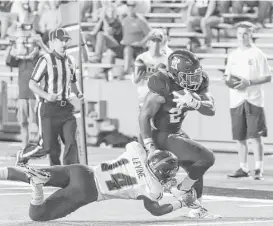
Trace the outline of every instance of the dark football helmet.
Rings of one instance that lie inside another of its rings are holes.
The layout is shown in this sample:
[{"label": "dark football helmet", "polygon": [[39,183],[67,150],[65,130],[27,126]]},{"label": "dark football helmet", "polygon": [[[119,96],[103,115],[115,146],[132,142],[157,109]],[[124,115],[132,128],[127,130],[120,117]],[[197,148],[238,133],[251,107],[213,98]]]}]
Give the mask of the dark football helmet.
[{"label": "dark football helmet", "polygon": [[195,91],[199,88],[201,84],[203,79],[202,74],[202,68],[200,64],[200,62],[196,55],[195,55],[191,52],[185,49],[181,50],[177,50],[172,53],[168,58],[168,72],[169,76],[173,79],[175,83],[188,90]]},{"label": "dark football helmet", "polygon": [[172,153],[168,151],[165,151],[157,150],[148,156],[147,162],[148,168],[155,176],[159,181],[161,184],[165,184],[171,180],[175,177],[177,172],[179,169],[178,160],[176,156]]}]

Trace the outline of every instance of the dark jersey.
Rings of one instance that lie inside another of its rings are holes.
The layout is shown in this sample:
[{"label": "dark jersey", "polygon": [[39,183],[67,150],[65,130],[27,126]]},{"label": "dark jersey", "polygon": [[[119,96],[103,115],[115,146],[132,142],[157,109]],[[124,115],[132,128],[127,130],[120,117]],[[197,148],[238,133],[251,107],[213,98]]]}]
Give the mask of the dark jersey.
[{"label": "dark jersey", "polygon": [[[157,93],[165,98],[165,103],[161,105],[159,110],[152,120],[153,125],[154,129],[158,130],[172,133],[176,133],[180,131],[181,125],[189,109],[187,106],[181,109],[176,107],[176,103],[173,100],[175,96],[171,93],[174,91],[180,91],[184,89],[175,83],[164,71],[159,71],[150,77],[148,84],[150,91]],[[208,75],[205,73],[203,73],[203,79],[202,83],[196,93],[199,94],[208,87],[209,83]]]}]

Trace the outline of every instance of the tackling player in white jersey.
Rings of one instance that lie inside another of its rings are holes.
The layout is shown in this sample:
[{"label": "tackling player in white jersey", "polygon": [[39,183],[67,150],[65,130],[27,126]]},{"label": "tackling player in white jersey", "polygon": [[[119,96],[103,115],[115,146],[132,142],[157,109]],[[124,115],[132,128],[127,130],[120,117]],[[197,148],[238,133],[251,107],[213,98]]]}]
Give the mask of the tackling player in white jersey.
[{"label": "tackling player in white jersey", "polygon": [[[182,197],[169,204],[159,205],[158,201],[163,197],[163,185],[167,183],[175,177],[179,168],[176,156],[170,152],[166,151],[158,151],[147,158],[146,152],[142,146],[136,142],[132,142],[126,145],[126,151],[119,157],[115,160],[102,163],[93,167],[78,164],[65,166],[54,166],[42,169],[35,169],[27,165],[23,165],[22,168],[8,167],[0,169],[0,179],[5,180],[14,180],[26,182],[30,182],[33,190],[29,213],[30,218],[35,221],[48,221],[64,217],[81,207],[90,203],[110,199],[128,199],[143,200],[145,209],[155,216],[163,215],[189,205],[195,201],[196,197]],[[44,201],[43,186],[61,187]]]}]

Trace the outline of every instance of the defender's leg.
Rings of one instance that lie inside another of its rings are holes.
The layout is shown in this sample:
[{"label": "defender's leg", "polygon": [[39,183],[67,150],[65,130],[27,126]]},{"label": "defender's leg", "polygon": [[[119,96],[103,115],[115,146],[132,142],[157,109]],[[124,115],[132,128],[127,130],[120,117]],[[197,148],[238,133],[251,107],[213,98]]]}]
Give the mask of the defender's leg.
[{"label": "defender's leg", "polygon": [[[64,188],[59,190],[54,193],[48,198],[44,202],[38,203],[32,202],[30,205],[29,214],[30,218],[35,221],[45,221],[52,220],[64,217],[69,214],[73,212],[77,209],[89,203],[96,201],[98,197],[98,193],[94,177],[94,174],[91,169],[85,166],[81,165],[72,165],[68,166],[69,171],[69,181],[68,185]],[[38,190],[43,188],[38,185],[33,184],[34,189]]]}]

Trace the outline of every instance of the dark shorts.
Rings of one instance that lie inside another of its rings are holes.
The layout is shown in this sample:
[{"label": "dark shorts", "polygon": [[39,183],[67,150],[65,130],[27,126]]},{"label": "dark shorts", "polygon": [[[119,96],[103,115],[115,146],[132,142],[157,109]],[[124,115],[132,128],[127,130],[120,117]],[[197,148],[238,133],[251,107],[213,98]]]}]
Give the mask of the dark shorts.
[{"label": "dark shorts", "polygon": [[197,142],[189,138],[189,136],[182,130],[178,133],[170,133],[161,131],[153,131],[153,135],[152,137],[155,143],[156,148],[162,150],[168,150],[176,155],[180,163],[181,167],[188,171],[190,166],[194,163],[199,162],[214,162],[214,155],[212,151],[208,149],[204,146]]},{"label": "dark shorts", "polygon": [[244,103],[239,106],[235,108],[230,108],[232,127],[232,135],[234,140],[244,140],[252,138],[258,138],[262,136],[265,137],[267,136],[267,129],[265,116],[263,107],[259,107],[249,103],[249,102],[245,101]]}]

